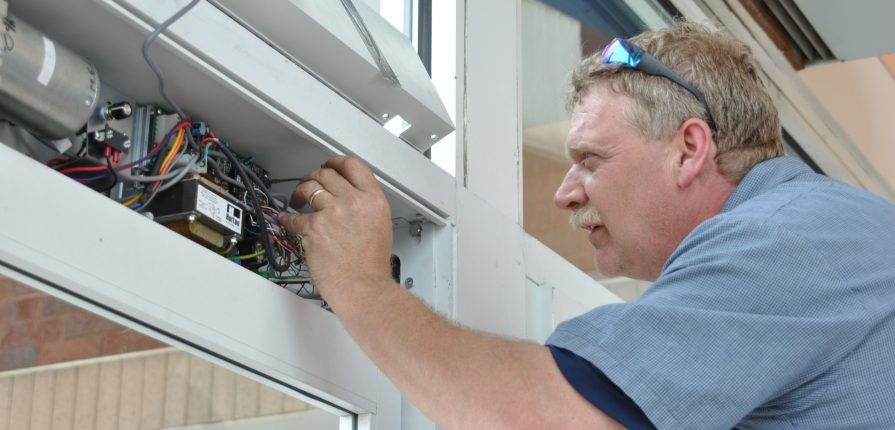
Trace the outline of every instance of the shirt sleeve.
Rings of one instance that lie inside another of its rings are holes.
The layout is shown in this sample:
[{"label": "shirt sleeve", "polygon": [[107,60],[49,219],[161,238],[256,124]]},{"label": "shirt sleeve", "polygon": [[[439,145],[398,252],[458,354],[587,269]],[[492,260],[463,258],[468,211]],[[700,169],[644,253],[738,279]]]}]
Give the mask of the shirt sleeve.
[{"label": "shirt sleeve", "polygon": [[559,325],[546,344],[568,350],[590,362],[632,399],[657,428],[732,428],[755,409],[807,382],[838,362],[868,331],[863,308],[836,274],[831,273],[819,253],[804,238],[787,232],[768,221],[715,217],[694,230],[670,258],[660,277],[638,302],[605,305]]},{"label": "shirt sleeve", "polygon": [[627,428],[633,430],[655,430],[655,426],[648,419],[640,408],[620,389],[590,362],[564,349],[548,345],[552,355],[561,372],[573,388],[581,395],[604,413]]}]

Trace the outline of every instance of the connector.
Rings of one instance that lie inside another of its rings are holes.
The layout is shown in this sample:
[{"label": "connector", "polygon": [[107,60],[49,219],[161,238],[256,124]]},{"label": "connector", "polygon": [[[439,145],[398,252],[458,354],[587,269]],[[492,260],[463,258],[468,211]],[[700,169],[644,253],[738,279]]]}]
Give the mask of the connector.
[{"label": "connector", "polygon": [[196,138],[200,138],[204,136],[208,133],[208,128],[205,122],[197,121],[192,123],[191,131],[193,136]]}]

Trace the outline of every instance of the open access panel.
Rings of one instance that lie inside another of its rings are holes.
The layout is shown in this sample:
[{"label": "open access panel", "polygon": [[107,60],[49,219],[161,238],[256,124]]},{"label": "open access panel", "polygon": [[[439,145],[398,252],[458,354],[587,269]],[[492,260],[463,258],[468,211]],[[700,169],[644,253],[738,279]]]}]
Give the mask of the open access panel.
[{"label": "open access panel", "polygon": [[[430,140],[446,133],[442,108],[411,87],[421,85],[407,58],[392,56],[398,82],[367,77],[371,90],[396,93],[381,110],[358,86],[345,87],[351,71],[332,69],[284,42],[282,28],[259,26],[258,16],[244,16],[224,2],[200,1],[156,39],[148,50],[164,76],[167,92],[185,114],[183,119],[159,92],[158,81],[141,53],[147,35],[190,2],[183,0],[12,0],[4,31],[14,37],[30,28],[35,43],[5,50],[0,71],[31,45],[37,84],[51,90],[68,53],[90,65],[86,77],[95,93],[82,99],[88,113],[83,124],[51,126],[32,115],[4,112],[1,149],[0,270],[5,275],[212,360],[282,390],[301,393],[317,406],[346,417],[344,426],[400,427],[401,397],[347,335],[313,291],[313,283],[301,269],[300,241],[277,229],[271,210],[279,210],[299,178],[335,154],[360,156],[373,168],[393,207],[395,279],[432,304],[445,297],[453,275],[453,232],[450,224],[456,192],[454,180],[420,153]],[[375,36],[385,29],[362,3],[352,4],[365,25],[326,34],[327,25],[357,24],[348,6],[321,14],[310,2],[278,1],[269,10],[304,19],[320,53],[330,49],[360,63],[371,61],[352,37]],[[383,129],[384,114],[397,115],[409,105],[418,111],[406,133],[397,136]],[[139,182],[109,172],[131,163],[121,174],[165,179]],[[70,108],[46,115],[50,120],[72,112]],[[396,52],[385,42],[379,52]],[[293,28],[296,38],[303,38],[302,28]],[[271,268],[271,261],[288,267]]]}]

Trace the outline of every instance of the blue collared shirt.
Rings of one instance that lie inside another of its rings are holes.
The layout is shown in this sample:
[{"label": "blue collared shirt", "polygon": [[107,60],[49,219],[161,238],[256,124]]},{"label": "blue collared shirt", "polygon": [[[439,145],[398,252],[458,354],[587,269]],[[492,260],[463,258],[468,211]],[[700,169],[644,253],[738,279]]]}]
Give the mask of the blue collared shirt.
[{"label": "blue collared shirt", "polygon": [[[895,429],[895,206],[879,197],[815,173],[796,158],[780,157],[757,164],[741,182],[719,214],[697,226],[683,241],[667,261],[658,279],[637,302],[602,306],[561,324],[546,342],[555,349],[562,348],[592,364],[639,407],[652,424],[661,429],[728,429],[733,427],[755,429]],[[581,392],[582,381],[569,381]]]}]

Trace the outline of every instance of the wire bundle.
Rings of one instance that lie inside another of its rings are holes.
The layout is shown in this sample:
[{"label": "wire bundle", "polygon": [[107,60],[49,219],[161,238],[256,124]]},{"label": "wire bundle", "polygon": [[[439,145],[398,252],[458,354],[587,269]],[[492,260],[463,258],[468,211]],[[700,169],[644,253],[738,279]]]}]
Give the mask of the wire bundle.
[{"label": "wire bundle", "polygon": [[[51,160],[53,168],[85,184],[112,176],[114,182],[106,190],[111,190],[120,180],[145,184],[142,190],[120,201],[124,205],[139,211],[146,210],[157,195],[180,182],[190,172],[198,171],[201,166],[207,166],[215,171],[213,176],[244,192],[243,197],[244,208],[250,215],[250,223],[255,229],[242,241],[249,241],[255,250],[242,255],[233,255],[238,245],[233,241],[219,253],[235,262],[240,263],[256,259],[265,259],[267,268],[263,275],[283,286],[297,284],[301,287],[296,293],[305,298],[320,300],[310,283],[310,278],[304,266],[300,238],[287,232],[277,221],[279,212],[286,210],[285,202],[273,198],[265,184],[245,161],[241,160],[230,148],[210,131],[202,135],[194,134],[195,130],[182,109],[167,93],[164,77],[150,55],[150,48],[155,39],[177,20],[202,0],[193,0],[147,35],[142,47],[143,57],[157,78],[159,91],[164,99],[177,113],[180,121],[166,133],[163,139],[142,158],[120,165],[120,152],[107,147],[104,154],[106,165],[82,166],[75,164],[96,163],[80,154],[86,147],[86,143],[78,155],[70,159]],[[153,159],[148,169],[142,164]],[[133,167],[139,167],[140,172],[129,172]],[[226,163],[230,165],[229,169],[223,168]],[[262,249],[256,249],[259,241]]]}]

